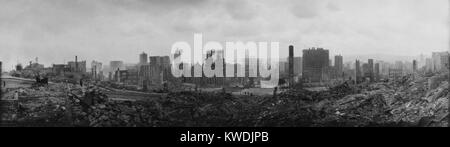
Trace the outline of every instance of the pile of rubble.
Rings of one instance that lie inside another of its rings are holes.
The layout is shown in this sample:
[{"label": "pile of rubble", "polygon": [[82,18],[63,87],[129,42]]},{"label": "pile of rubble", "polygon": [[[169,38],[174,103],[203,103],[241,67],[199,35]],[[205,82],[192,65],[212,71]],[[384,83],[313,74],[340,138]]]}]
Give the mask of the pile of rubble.
[{"label": "pile of rubble", "polygon": [[[321,92],[314,92],[302,90],[289,90],[281,94],[263,106],[266,110],[260,113],[262,118],[257,126],[330,126],[353,127],[388,126],[419,126],[423,127],[432,126],[447,126],[448,110],[448,102],[449,92],[447,78],[445,75],[438,75],[431,77],[422,77],[409,75],[404,77],[397,81],[384,82],[365,85],[352,86],[345,84],[334,87],[327,91]],[[437,83],[428,83],[431,81]]]},{"label": "pile of rubble", "polygon": [[317,92],[300,89],[291,89],[287,91],[282,93],[275,97],[268,97],[269,101],[267,101],[260,106],[265,109],[259,115],[258,122],[255,126],[266,126],[293,127],[320,126],[325,126],[328,124],[322,124],[327,121],[323,119],[328,118],[332,114],[332,110],[330,110],[331,105],[337,100],[341,99],[345,96],[353,93],[358,90],[346,83],[330,88],[330,90]]},{"label": "pile of rubble", "polygon": [[64,117],[69,120],[71,126],[113,127],[120,126],[138,127],[171,126],[229,126],[246,125],[247,120],[256,120],[249,116],[247,111],[254,111],[253,106],[258,106],[255,104],[247,104],[255,100],[250,98],[246,100],[242,99],[237,99],[230,94],[220,93],[180,92],[172,93],[158,99],[149,101],[123,101],[111,100],[96,87],[90,87],[85,89],[72,89],[69,94],[67,103],[63,106],[67,109],[63,109]]},{"label": "pile of rubble", "polygon": [[299,126],[308,127],[338,126],[351,127],[384,126],[447,126],[449,84],[441,74],[431,77],[420,77],[406,76],[398,81],[392,81],[360,86],[345,84],[330,88],[326,91],[317,92],[300,89],[291,89],[273,96],[235,96],[224,91],[214,92],[199,92],[193,91],[171,92],[156,99],[141,101],[112,100],[102,92],[102,88],[94,86],[81,87],[73,84],[59,84],[38,88],[25,89],[21,92],[21,97],[40,96],[36,98],[22,99],[16,110],[12,111],[18,114],[12,117],[20,124],[27,126],[27,124],[43,124],[57,126],[76,126],[109,127],[125,126],[130,127],[261,127],[269,126],[274,127],[287,127]]},{"label": "pile of rubble", "polygon": [[[448,84],[444,75],[438,75],[431,77],[423,77],[405,76],[399,81],[394,81],[387,83],[377,83],[371,85],[360,93],[352,95],[349,95],[335,102],[331,105],[330,109],[334,109],[335,115],[330,114],[329,116],[333,116],[328,120],[336,120],[340,122],[344,122],[345,126],[419,126],[423,127],[432,126],[447,126],[448,106],[448,99],[449,95],[448,88]],[[433,78],[437,78],[441,80],[435,80],[433,84],[428,82]],[[429,86],[434,84],[437,86]]]},{"label": "pile of rubble", "polygon": [[394,121],[409,122],[413,123],[416,126],[447,126],[448,122],[448,99],[450,95],[449,90],[449,84],[445,75],[438,75],[421,80],[415,81],[414,84],[409,84],[403,87],[399,93],[404,96],[396,97],[397,104],[393,106],[392,112]]}]

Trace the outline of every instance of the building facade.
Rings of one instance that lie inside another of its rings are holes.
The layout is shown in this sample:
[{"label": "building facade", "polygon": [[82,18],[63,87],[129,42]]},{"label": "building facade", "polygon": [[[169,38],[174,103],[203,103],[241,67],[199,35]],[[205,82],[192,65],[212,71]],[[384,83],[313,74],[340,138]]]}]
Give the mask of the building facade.
[{"label": "building facade", "polygon": [[325,80],[326,80],[327,74],[327,69],[329,69],[329,50],[328,50],[321,48],[314,48],[310,49],[307,49],[303,50],[303,78],[308,82],[321,82]]}]

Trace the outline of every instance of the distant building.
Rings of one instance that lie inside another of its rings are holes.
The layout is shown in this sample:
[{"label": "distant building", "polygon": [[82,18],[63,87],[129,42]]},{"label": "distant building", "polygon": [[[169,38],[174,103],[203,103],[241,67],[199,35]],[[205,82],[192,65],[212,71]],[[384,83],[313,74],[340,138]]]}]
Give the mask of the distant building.
[{"label": "distant building", "polygon": [[285,75],[287,72],[287,62],[283,61],[281,61],[279,62],[279,66],[280,76],[281,76]]},{"label": "distant building", "polygon": [[23,68],[22,64],[17,64],[16,67],[16,71],[20,71],[24,69]]},{"label": "distant building", "polygon": [[365,63],[363,64],[362,65],[363,81],[371,81],[371,74],[370,65],[367,63]]},{"label": "distant building", "polygon": [[68,64],[68,66],[71,72],[75,72],[84,73],[86,72],[86,61],[74,62],[76,61],[69,61]]},{"label": "distant building", "polygon": [[450,60],[449,62],[450,55],[448,53],[446,54],[441,55],[441,71],[447,71],[449,70],[448,68],[449,64]]},{"label": "distant building", "polygon": [[92,78],[96,80],[102,80],[103,78],[103,71],[102,66],[103,66],[101,62],[97,61],[95,61],[95,60],[91,62],[91,70]]},{"label": "distant building", "polygon": [[139,85],[143,87],[148,87],[154,85],[160,86],[161,85],[163,81],[162,70],[160,66],[147,64],[148,65],[140,65],[138,74],[139,78]]},{"label": "distant building", "polygon": [[313,48],[311,49],[307,49],[303,50],[303,77],[309,82],[321,82],[325,80],[328,75],[327,70],[329,67],[329,50],[326,50],[322,48]]},{"label": "distant building", "polygon": [[127,68],[127,76],[124,82],[125,83],[129,85],[139,85],[139,71],[137,67],[135,68]]},{"label": "distant building", "polygon": [[426,59],[425,63],[426,61],[425,66],[426,72],[432,72],[433,70],[433,66],[432,59],[430,58],[426,58]]},{"label": "distant building", "polygon": [[294,47],[295,46],[291,45],[289,47],[289,54],[288,58],[289,68],[289,83],[290,85],[293,84],[294,80]]},{"label": "distant building", "polygon": [[344,69],[343,65],[344,67],[343,60],[343,56],[339,55],[337,55],[336,57],[335,55],[334,66],[335,72],[335,76],[338,78],[343,78],[343,70],[344,72],[343,68]]},{"label": "distant building", "polygon": [[380,63],[376,63],[374,69],[374,78],[377,83],[380,79]]},{"label": "distant building", "polygon": [[125,70],[116,70],[114,73],[114,81],[122,83],[129,85],[139,85],[139,80],[138,65],[136,66],[127,66]]},{"label": "distant building", "polygon": [[115,71],[118,69],[120,70],[124,70],[125,68],[123,61],[110,61],[110,70],[114,72]]},{"label": "distant building", "polygon": [[139,56],[139,64],[147,64],[148,62],[148,55],[147,54],[143,52],[143,54],[142,52]]},{"label": "distant building", "polygon": [[108,72],[108,81],[113,81],[113,76],[112,72]]},{"label": "distant building", "polygon": [[368,59],[368,70],[369,76],[368,74],[370,81],[370,82],[374,82],[375,81],[374,74],[374,60],[372,59]]},{"label": "distant building", "polygon": [[58,75],[62,75],[67,72],[70,72],[71,71],[68,65],[64,64],[53,64],[52,71],[54,74]]},{"label": "distant building", "polygon": [[126,70],[116,70],[114,73],[114,81],[117,82],[121,83],[125,83],[125,82],[127,79],[128,75],[128,71]]},{"label": "distant building", "polygon": [[302,57],[294,57],[294,76],[300,76],[302,73],[302,65],[303,67],[302,62]]},{"label": "distant building", "polygon": [[395,80],[401,79],[399,78],[402,77],[403,73],[403,70],[401,69],[396,68],[392,69],[393,68],[389,69],[389,78]]},{"label": "distant building", "polygon": [[418,65],[417,60],[413,60],[413,72],[417,72],[418,68]]},{"label": "distant building", "polygon": [[362,76],[361,78],[362,74],[360,63],[360,61],[358,60],[356,60],[355,65],[355,75],[356,83],[358,83],[362,81]]},{"label": "distant building", "polygon": [[403,70],[404,66],[403,62],[401,61],[396,61],[394,65],[395,70],[396,69],[400,69]]},{"label": "distant building", "polygon": [[43,64],[35,63],[30,62],[29,65],[24,68],[24,70],[37,70],[35,71],[39,70],[41,70],[45,67],[44,66]]},{"label": "distant building", "polygon": [[137,81],[138,85],[139,85],[145,88],[152,86],[161,86],[164,82],[172,79],[171,68],[170,57],[168,56],[149,56],[150,62],[151,63],[143,65],[138,65],[138,70],[137,77],[138,75]]},{"label": "distant building", "polygon": [[150,58],[150,64],[157,65],[161,64],[162,63],[161,58],[160,56],[152,56],[148,57]]},{"label": "distant building", "polygon": [[433,63],[432,68],[433,72],[437,72],[445,70],[447,70],[446,66],[444,65],[449,61],[447,60],[449,55],[448,52],[433,52],[432,55],[432,65]]}]

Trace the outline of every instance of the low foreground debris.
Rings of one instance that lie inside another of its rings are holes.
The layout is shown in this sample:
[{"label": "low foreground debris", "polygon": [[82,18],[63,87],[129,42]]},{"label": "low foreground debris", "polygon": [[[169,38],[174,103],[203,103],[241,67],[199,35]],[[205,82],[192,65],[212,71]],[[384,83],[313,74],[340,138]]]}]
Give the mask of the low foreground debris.
[{"label": "low foreground debris", "polygon": [[[318,127],[331,126],[354,127],[383,126],[420,126],[424,127],[437,126],[447,126],[449,88],[447,80],[439,80],[429,83],[430,78],[441,78],[442,74],[432,77],[419,77],[406,76],[400,80],[361,86],[343,84],[321,92],[314,92],[301,89],[294,89],[285,91],[274,96],[236,96],[223,91],[217,92],[198,92],[194,91],[172,92],[156,98],[140,100],[113,100],[102,89],[95,86],[85,87],[68,84],[51,84],[47,86],[21,89],[19,101],[3,104],[11,107],[3,107],[9,113],[3,113],[2,120],[12,122],[20,126],[72,126],[115,127],[121,126],[130,127],[158,127],[163,126],[202,127],[262,127],[269,126],[274,127],[281,126],[286,127],[295,126]],[[11,98],[13,90],[4,95]]]}]

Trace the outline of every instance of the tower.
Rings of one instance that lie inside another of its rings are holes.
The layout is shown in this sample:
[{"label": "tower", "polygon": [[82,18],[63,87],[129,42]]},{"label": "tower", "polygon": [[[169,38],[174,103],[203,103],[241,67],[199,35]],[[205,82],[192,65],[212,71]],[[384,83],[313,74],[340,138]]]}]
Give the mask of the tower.
[{"label": "tower", "polygon": [[295,46],[291,45],[289,47],[289,56],[288,61],[289,59],[288,63],[289,61],[289,84],[292,85],[294,81],[293,77],[294,79],[294,47]]}]

